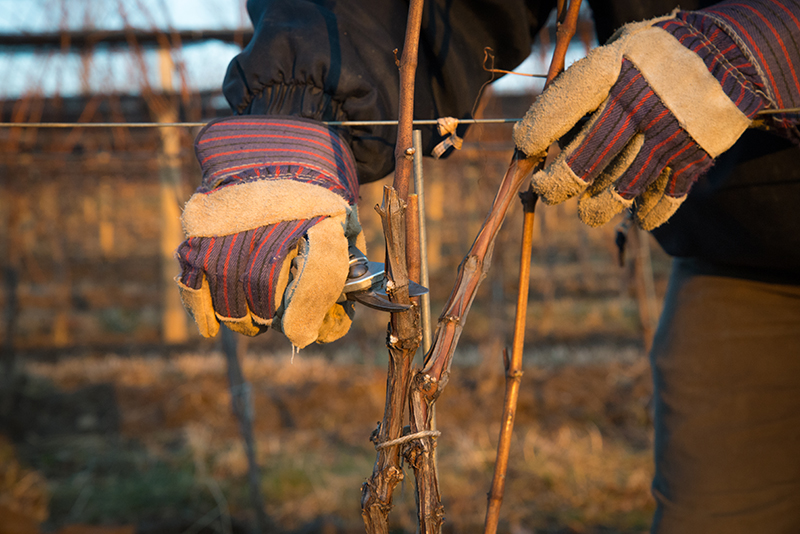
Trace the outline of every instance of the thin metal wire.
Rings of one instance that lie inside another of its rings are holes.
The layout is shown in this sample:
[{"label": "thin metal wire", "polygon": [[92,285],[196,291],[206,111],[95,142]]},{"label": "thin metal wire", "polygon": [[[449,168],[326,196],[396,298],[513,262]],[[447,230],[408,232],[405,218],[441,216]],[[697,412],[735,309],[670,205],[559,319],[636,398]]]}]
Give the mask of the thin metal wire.
[{"label": "thin metal wire", "polygon": [[[167,122],[163,123],[153,122],[88,122],[84,123],[74,122],[0,122],[0,128],[11,128],[15,127],[24,128],[115,128],[119,127],[130,128],[198,127],[204,127],[208,122]],[[321,121],[325,124],[333,126],[386,126],[397,125],[397,120],[377,120],[375,121]],[[499,118],[495,119],[456,119],[461,124],[499,124],[520,122],[523,118]],[[758,111],[757,115],[766,115],[786,113],[800,113],[800,107],[792,108],[770,109]],[[413,125],[438,125],[438,119],[413,120]]]},{"label": "thin metal wire", "polygon": [[72,122],[32,122],[28,123],[16,122],[0,122],[0,127],[40,128],[113,128],[117,127],[132,128],[144,128],[175,127],[192,127],[205,126],[206,122],[174,122],[162,123],[140,122],[100,122],[92,123],[88,122],[84,123]]},{"label": "thin metal wire", "polygon": [[[89,122],[85,123],[69,122],[0,122],[0,127],[43,128],[113,128],[117,127],[136,128],[188,127],[200,127],[205,126],[207,122],[167,122],[163,123],[151,122]],[[397,125],[397,120],[382,120],[380,121],[323,121],[324,124],[335,126],[386,126]],[[514,123],[523,120],[518,118],[505,119],[458,119],[458,123],[469,124],[491,124]],[[437,125],[439,120],[433,119],[414,120],[413,125]]]}]

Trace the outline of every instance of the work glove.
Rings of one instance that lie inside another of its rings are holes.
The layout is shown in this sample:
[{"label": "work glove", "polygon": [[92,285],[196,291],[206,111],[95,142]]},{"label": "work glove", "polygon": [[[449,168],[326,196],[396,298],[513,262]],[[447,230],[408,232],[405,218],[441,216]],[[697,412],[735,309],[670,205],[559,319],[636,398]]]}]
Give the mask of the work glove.
[{"label": "work glove", "polygon": [[365,252],[366,248],[357,215],[358,183],[351,149],[334,130],[314,121],[291,117],[241,116],[210,122],[199,134],[194,148],[202,170],[202,184],[186,204],[181,220],[187,239],[176,252],[183,273],[176,279],[184,305],[195,320],[202,336],[216,336],[221,321],[233,330],[253,337],[271,326],[283,332],[295,347],[302,348],[313,342],[331,342],[348,332],[353,313],[352,302],[336,303],[347,280],[350,244]]},{"label": "work glove", "polygon": [[[638,224],[647,231],[661,225],[679,208],[696,179],[711,166],[715,158],[732,146],[753,121],[757,112],[766,107],[780,107],[800,99],[796,76],[787,88],[774,83],[779,71],[789,77],[798,63],[796,46],[780,49],[784,42],[797,42],[798,27],[780,23],[779,15],[799,17],[798,3],[754,0],[723,4],[707,11],[679,12],[652,20],[629,24],[619,29],[606,45],[595,49],[560,75],[533,104],[523,120],[514,127],[516,147],[530,157],[540,157],[551,144],[569,132],[577,134],[554,160],[532,177],[532,188],[550,205],[580,194],[578,209],[580,218],[590,226],[600,226],[626,208],[633,208]],[[574,127],[584,116],[595,112],[581,129]],[[777,116],[773,119],[779,128],[787,116]],[[753,32],[752,20],[761,25]],[[779,51],[771,56],[764,50]]]}]

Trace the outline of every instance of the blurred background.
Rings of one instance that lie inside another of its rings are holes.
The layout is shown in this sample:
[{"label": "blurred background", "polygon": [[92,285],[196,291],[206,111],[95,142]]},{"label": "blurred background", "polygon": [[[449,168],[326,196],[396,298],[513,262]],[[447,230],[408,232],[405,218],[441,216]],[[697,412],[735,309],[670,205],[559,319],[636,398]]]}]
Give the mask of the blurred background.
[{"label": "blurred background", "polygon": [[[200,182],[192,142],[199,128],[86,128],[79,123],[200,122],[231,113],[219,90],[228,62],[253,35],[242,0],[0,0],[0,122],[70,122],[67,128],[0,127],[0,346],[0,534],[51,532],[66,534],[249,533],[260,518],[249,496],[247,451],[232,411],[226,361],[219,339],[202,339],[182,307],[172,280],[179,270],[172,253],[183,239],[178,218],[183,204]],[[624,258],[619,260],[613,223],[593,230],[578,222],[574,201],[555,207],[537,206],[524,374],[501,524],[501,532],[645,532],[654,506],[648,490],[651,474],[650,374],[646,354],[661,303],[670,261],[648,236],[631,230]],[[386,315],[360,306],[351,332],[335,344],[307,348],[292,359],[290,344],[275,332],[239,342],[238,353],[252,392],[253,438],[262,508],[271,532],[361,533],[360,486],[371,473],[376,453],[368,438],[382,415],[386,375]],[[511,344],[523,213],[514,205],[495,246],[492,268],[475,301],[457,351],[451,380],[438,402],[440,478],[448,532],[481,532],[500,422],[504,385],[502,350]],[[443,160],[424,162],[433,320],[451,291],[457,268],[482,223],[513,151],[510,125],[480,125],[469,130],[462,150]],[[542,86],[534,78],[507,76],[489,86],[475,109],[482,118],[520,118]],[[374,208],[386,180],[362,187],[360,209],[372,259],[383,258],[382,230]],[[395,532],[414,532],[413,475],[409,469],[396,493],[391,525]],[[520,72],[543,73],[549,61],[555,30],[551,20]],[[587,9],[568,57],[569,64],[596,44]]]}]

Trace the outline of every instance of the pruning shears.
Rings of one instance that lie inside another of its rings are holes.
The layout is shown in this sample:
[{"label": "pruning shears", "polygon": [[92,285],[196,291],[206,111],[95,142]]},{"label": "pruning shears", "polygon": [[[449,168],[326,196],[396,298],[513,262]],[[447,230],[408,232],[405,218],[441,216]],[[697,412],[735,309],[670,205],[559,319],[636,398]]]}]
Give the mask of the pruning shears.
[{"label": "pruning shears", "polygon": [[[387,279],[383,263],[369,261],[367,257],[355,246],[350,246],[349,253],[349,273],[343,291],[337,302],[351,300],[359,302],[364,305],[381,311],[395,312],[404,311],[412,306],[391,302],[388,298],[386,287]],[[410,280],[408,282],[409,296],[414,297],[428,293],[428,289]]]}]

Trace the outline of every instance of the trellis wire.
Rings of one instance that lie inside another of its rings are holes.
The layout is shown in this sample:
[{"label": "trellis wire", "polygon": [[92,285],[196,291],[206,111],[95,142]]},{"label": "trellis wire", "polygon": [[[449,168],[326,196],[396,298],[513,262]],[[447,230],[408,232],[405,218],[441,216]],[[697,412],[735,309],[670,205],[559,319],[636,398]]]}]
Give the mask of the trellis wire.
[{"label": "trellis wire", "polygon": [[[193,127],[204,127],[208,122],[167,122],[161,123],[153,122],[61,122],[0,122],[0,127],[45,128],[114,128],[118,127],[133,128]],[[372,121],[320,121],[331,126],[388,126],[397,125],[397,120],[374,120]],[[459,124],[499,124],[520,122],[523,118],[494,118],[490,119],[457,119]],[[766,115],[786,113],[800,113],[800,107],[794,108],[768,109],[759,111],[757,115]],[[422,119],[413,121],[413,125],[438,125],[438,119]]]},{"label": "trellis wire", "polygon": [[[208,122],[167,122],[163,123],[151,122],[89,122],[85,123],[71,122],[0,122],[0,127],[52,128],[112,128],[116,127],[137,128],[188,127],[204,127]],[[388,126],[397,125],[397,120],[377,120],[375,121],[320,121],[331,126]],[[514,123],[521,121],[521,118],[502,118],[498,119],[457,119],[460,124],[491,124]],[[438,119],[413,120],[413,125],[438,125]]]}]

